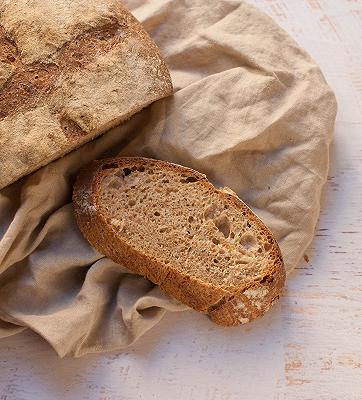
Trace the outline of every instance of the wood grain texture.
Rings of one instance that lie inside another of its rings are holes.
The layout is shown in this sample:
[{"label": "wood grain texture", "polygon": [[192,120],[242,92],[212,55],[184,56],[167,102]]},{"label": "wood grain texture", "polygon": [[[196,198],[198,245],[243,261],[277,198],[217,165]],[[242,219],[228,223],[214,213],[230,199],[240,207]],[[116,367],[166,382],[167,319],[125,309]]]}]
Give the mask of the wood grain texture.
[{"label": "wood grain texture", "polygon": [[34,334],[27,332],[0,341],[0,400],[45,399],[110,399],[237,400],[243,399],[302,400],[314,399],[328,400],[339,399],[358,400],[362,398],[362,104],[362,0],[255,0],[250,1],[273,17],[282,26],[308,51],[320,65],[328,81],[335,91],[339,106],[334,142],[331,152],[331,168],[323,202],[321,218],[314,242],[306,256],[306,261],[289,278],[286,295],[279,304],[261,320],[235,329],[217,327],[202,316],[193,312],[167,314],[163,321],[131,348],[121,353],[86,357],[76,360],[69,359],[59,360],[47,344]]}]

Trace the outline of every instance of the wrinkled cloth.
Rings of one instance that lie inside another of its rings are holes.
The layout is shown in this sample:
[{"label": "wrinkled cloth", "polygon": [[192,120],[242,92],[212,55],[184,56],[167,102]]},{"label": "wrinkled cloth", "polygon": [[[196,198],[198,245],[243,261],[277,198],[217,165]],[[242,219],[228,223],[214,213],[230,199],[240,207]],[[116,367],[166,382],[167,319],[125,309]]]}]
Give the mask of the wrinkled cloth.
[{"label": "wrinkled cloth", "polygon": [[168,160],[194,168],[204,173],[217,185],[230,187],[270,228],[279,242],[288,273],[298,264],[313,237],[319,213],[321,192],[327,176],[329,147],[336,114],[336,101],[318,66],[282,29],[260,11],[240,0],[220,0],[211,4],[205,0],[182,1],[174,0],[127,0],[126,4],[141,21],[158,45],[170,68],[175,90],[174,96],[157,102],[131,118],[128,122],[110,131],[103,136],[4,189],[0,193],[0,338],[31,328],[49,342],[60,356],[80,356],[88,353],[121,349],[131,344],[159,321],[166,311],[181,311],[188,308],[161,292],[158,287],[99,254],[82,237],[74,220],[71,200],[72,186],[78,170],[93,159],[119,155],[139,155]]}]

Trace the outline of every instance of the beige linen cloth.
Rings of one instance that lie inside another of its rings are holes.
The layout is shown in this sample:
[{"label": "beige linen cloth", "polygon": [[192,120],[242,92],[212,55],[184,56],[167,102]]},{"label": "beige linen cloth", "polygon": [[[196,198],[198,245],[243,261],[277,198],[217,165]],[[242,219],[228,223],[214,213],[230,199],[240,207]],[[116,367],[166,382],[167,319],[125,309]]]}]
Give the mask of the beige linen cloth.
[{"label": "beige linen cloth", "polygon": [[298,45],[268,17],[241,0],[220,0],[211,2],[206,0],[127,0],[126,4],[143,23],[161,49],[171,70],[175,91],[174,96],[154,104],[104,136],[14,184],[0,192],[0,338],[31,328],[49,342],[60,356],[80,356],[90,352],[99,352],[125,348],[159,321],[166,310],[179,311],[187,308],[164,294],[150,282],[107,259],[90,247],[80,234],[73,218],[71,196],[73,182],[79,168],[93,159],[116,155],[144,155],[173,161],[202,171],[217,185],[230,187],[267,223],[280,243],[287,270],[291,271],[299,262],[312,238],[319,213],[321,191],[326,179],[328,166],[328,150],[336,113],[336,102],[318,67]]}]

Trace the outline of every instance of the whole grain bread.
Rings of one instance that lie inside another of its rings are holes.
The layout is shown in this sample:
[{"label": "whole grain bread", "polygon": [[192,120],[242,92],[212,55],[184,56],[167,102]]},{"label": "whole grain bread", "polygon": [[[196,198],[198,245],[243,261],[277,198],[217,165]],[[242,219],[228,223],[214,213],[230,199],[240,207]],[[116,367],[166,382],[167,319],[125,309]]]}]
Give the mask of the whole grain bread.
[{"label": "whole grain bread", "polygon": [[81,231],[92,246],[116,262],[124,265],[136,273],[144,276],[162,288],[165,292],[198,311],[208,314],[217,323],[223,325],[236,325],[247,322],[265,313],[281,294],[285,279],[285,273],[281,254],[277,243],[269,230],[257,216],[230,190],[215,188],[204,175],[192,169],[163,161],[136,158],[115,158],[96,161],[82,170],[77,179],[73,196],[75,216]]},{"label": "whole grain bread", "polygon": [[0,162],[1,166],[0,183],[1,188],[87,142],[126,119],[152,102],[172,94],[172,84],[168,69],[155,44],[145,31],[142,26],[118,0],[31,0],[0,1]]}]

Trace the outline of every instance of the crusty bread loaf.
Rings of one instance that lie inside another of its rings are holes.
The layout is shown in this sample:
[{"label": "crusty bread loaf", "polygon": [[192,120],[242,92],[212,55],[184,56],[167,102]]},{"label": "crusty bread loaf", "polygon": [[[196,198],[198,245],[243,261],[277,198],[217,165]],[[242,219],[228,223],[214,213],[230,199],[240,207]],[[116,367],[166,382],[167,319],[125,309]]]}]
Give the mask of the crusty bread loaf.
[{"label": "crusty bread loaf", "polygon": [[0,188],[5,186],[70,151],[123,121],[152,102],[173,93],[169,72],[156,46],[140,24],[118,0],[31,0],[0,1]]},{"label": "crusty bread loaf", "polygon": [[281,294],[285,279],[285,273],[281,254],[277,243],[269,230],[233,192],[217,189],[200,173],[188,168],[162,161],[142,158],[114,158],[94,162],[80,172],[75,186],[73,198],[75,215],[80,229],[91,245],[113,260],[126,266],[133,271],[148,278],[172,296],[196,310],[206,313],[218,324],[235,325],[247,322],[265,313]]}]

